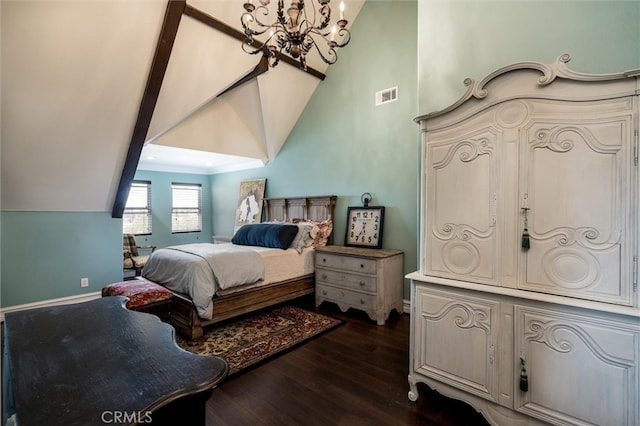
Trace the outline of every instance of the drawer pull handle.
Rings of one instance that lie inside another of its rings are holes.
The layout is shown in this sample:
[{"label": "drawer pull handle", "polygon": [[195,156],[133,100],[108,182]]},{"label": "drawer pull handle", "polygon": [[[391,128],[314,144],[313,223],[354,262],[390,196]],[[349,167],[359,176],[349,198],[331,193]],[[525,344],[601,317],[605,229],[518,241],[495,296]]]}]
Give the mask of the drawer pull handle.
[{"label": "drawer pull handle", "polygon": [[360,267],[363,268],[364,268],[364,264],[361,264]]},{"label": "drawer pull handle", "polygon": [[322,279],[325,280],[327,279],[327,275],[325,272],[322,276]]},{"label": "drawer pull handle", "polygon": [[327,295],[327,291],[325,289],[324,291],[323,289],[322,294],[326,296]]},{"label": "drawer pull handle", "polygon": [[360,281],[359,284],[362,288],[366,283],[364,281]]},{"label": "drawer pull handle", "polygon": [[366,304],[365,303],[365,302],[362,298],[360,301],[361,306],[362,305]]},{"label": "drawer pull handle", "polygon": [[326,258],[324,258],[323,257],[322,262],[326,262]]}]

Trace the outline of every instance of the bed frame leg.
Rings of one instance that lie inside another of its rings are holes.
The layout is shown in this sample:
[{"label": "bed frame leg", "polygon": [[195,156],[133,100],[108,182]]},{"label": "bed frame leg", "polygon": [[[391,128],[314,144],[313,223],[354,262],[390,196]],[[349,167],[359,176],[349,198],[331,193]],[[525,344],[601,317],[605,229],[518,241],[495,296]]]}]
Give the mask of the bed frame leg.
[{"label": "bed frame leg", "polygon": [[201,323],[194,306],[192,302],[181,295],[174,293],[174,297],[171,309],[170,321],[172,326],[183,336],[187,339],[192,340],[202,337],[204,333]]}]

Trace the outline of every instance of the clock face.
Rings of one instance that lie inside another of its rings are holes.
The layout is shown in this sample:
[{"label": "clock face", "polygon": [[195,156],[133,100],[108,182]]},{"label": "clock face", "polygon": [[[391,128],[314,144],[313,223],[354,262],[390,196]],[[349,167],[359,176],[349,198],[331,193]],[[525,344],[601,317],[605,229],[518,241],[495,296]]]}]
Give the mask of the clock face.
[{"label": "clock face", "polygon": [[382,244],[382,228],[384,216],[384,207],[379,206],[375,207],[348,207],[347,230],[345,240],[345,245],[350,246],[355,246],[381,248]]}]

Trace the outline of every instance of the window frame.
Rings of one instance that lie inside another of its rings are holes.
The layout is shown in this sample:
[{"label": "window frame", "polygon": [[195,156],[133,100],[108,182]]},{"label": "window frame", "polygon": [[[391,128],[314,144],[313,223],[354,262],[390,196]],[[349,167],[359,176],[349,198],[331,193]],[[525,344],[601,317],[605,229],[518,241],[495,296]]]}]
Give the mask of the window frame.
[{"label": "window frame", "polygon": [[[202,184],[198,183],[172,182],[171,187],[171,234],[178,234],[202,232]],[[197,207],[188,207],[182,206],[176,207],[175,190],[177,189],[190,190],[197,188]],[[176,225],[176,214],[192,214],[197,213],[197,228],[180,228],[176,230],[175,223]]]},{"label": "window frame", "polygon": [[[148,180],[134,180],[131,184],[129,192],[123,213],[123,224],[122,226],[123,234],[132,234],[137,236],[152,235],[153,226],[152,197],[152,182]],[[146,207],[127,207],[132,193],[132,189],[136,186],[142,186],[146,187],[147,194],[146,199]],[[141,230],[139,229],[132,229],[126,230],[125,228],[127,217],[133,215],[142,215],[146,216],[146,220],[148,225],[146,231],[142,232],[136,232]]]}]

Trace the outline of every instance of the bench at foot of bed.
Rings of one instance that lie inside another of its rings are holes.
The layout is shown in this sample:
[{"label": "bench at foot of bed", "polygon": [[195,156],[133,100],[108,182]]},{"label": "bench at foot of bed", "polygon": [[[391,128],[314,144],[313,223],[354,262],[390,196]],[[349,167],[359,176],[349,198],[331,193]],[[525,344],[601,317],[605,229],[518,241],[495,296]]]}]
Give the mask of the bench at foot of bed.
[{"label": "bench at foot of bed", "polygon": [[162,320],[168,322],[170,315],[170,307],[173,297],[173,293],[164,287],[143,278],[139,277],[138,278],[110,284],[102,288],[101,293],[103,297],[112,296],[124,296],[129,298],[126,305],[127,309],[155,314]]}]

